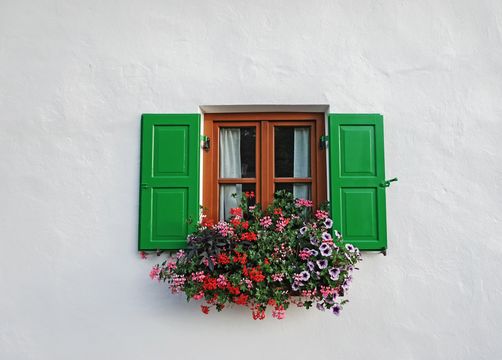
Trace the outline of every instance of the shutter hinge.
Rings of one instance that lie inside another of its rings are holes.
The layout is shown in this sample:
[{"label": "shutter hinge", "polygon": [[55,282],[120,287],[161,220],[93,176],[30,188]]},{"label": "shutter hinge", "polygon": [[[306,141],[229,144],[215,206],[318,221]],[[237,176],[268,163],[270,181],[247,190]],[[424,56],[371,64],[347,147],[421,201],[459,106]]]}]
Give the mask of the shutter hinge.
[{"label": "shutter hinge", "polygon": [[330,138],[326,135],[324,135],[320,137],[319,146],[321,150],[325,150],[327,147],[327,143],[329,139]]},{"label": "shutter hinge", "polygon": [[208,151],[210,148],[210,139],[209,137],[205,135],[201,135],[200,137],[201,143],[201,147],[206,151]]}]

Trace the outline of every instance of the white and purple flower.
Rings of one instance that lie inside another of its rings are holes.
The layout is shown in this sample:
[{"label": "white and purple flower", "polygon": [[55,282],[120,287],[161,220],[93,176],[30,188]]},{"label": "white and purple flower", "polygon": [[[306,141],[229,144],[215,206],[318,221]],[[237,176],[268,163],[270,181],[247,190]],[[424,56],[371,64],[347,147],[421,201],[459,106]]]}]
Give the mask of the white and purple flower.
[{"label": "white and purple flower", "polygon": [[354,252],[356,248],[351,244],[346,244],[345,247],[348,251],[352,253],[353,252]]},{"label": "white and purple flower", "polygon": [[325,269],[328,265],[328,261],[324,259],[320,260],[317,260],[316,263],[320,270]]},{"label": "white and purple flower", "polygon": [[327,257],[331,256],[332,252],[332,248],[328,244],[324,243],[319,247],[320,252],[322,256]]},{"label": "white and purple flower", "polygon": [[331,308],[331,312],[332,311],[334,315],[339,316],[341,310],[341,306],[338,304],[336,304]]},{"label": "white and purple flower", "polygon": [[301,235],[304,235],[306,233],[307,229],[307,227],[303,226],[305,227],[300,228],[300,229],[299,231]]},{"label": "white and purple flower", "polygon": [[328,270],[328,272],[330,276],[331,280],[335,281],[339,279],[339,276],[341,272],[339,268],[332,268]]},{"label": "white and purple flower", "polygon": [[335,237],[338,239],[339,239],[343,236],[341,234],[338,230],[334,230]]},{"label": "white and purple flower", "polygon": [[322,234],[322,238],[324,241],[328,241],[332,240],[332,239],[331,235],[327,232],[323,232]]},{"label": "white and purple flower", "polygon": [[325,308],[323,304],[319,302],[317,303],[316,304],[316,308],[320,311],[325,311]]},{"label": "white and purple flower", "polygon": [[305,271],[300,272],[300,274],[303,282],[304,281],[308,281],[310,279],[310,275],[309,272],[308,272],[304,270]]},{"label": "white and purple flower", "polygon": [[333,220],[329,218],[327,218],[324,220],[324,224],[327,229],[328,229],[332,228],[333,224]]},{"label": "white and purple flower", "polygon": [[310,272],[313,272],[315,270],[315,266],[313,262],[312,261],[308,261],[307,264],[307,266]]},{"label": "white and purple flower", "polygon": [[314,236],[311,236],[310,239],[310,243],[313,245],[317,246],[319,243],[318,239]]}]

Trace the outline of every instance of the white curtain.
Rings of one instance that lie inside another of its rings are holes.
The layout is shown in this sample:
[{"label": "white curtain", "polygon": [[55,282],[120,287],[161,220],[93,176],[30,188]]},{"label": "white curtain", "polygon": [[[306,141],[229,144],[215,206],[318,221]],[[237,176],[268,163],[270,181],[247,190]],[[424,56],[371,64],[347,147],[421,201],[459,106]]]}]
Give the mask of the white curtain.
[{"label": "white curtain", "polygon": [[[309,133],[309,128],[294,128],[294,150],[293,177],[300,177],[304,178],[309,177],[310,162]],[[293,194],[295,198],[311,199],[310,198],[309,184],[293,184]]]},{"label": "white curtain", "polygon": [[[240,128],[220,128],[220,178],[241,178],[240,134]],[[228,219],[230,216],[230,209],[237,207],[242,191],[242,184],[224,184],[220,186],[220,219]],[[231,196],[235,193],[237,193],[237,197],[235,198]]]}]

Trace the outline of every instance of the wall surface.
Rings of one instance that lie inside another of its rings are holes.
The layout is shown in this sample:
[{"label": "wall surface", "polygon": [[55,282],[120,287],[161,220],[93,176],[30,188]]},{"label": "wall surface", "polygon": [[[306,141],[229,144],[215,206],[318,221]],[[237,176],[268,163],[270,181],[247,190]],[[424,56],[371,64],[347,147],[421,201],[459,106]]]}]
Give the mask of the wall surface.
[{"label": "wall surface", "polygon": [[[0,359],[302,359],[502,359],[502,237],[502,2],[498,0],[212,1],[129,0],[125,1],[0,0]],[[355,279],[348,304],[340,317],[315,311],[292,310],[285,320],[252,321],[248,313],[237,309],[208,316],[201,314],[196,303],[186,304],[182,296],[170,296],[167,286],[149,280],[148,271],[157,258],[141,260],[136,250],[137,243],[140,113],[197,112],[200,104],[329,104],[332,112],[378,112],[385,115],[387,177],[400,177],[387,193],[389,256],[367,254]]]}]

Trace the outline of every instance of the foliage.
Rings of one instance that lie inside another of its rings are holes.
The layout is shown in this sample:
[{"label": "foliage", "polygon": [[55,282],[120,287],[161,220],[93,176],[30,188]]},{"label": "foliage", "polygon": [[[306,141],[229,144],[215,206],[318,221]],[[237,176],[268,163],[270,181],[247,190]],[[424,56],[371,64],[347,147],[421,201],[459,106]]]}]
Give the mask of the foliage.
[{"label": "foliage", "polygon": [[268,306],[272,306],[272,316],[278,319],[284,318],[286,309],[292,304],[309,309],[314,303],[318,310],[329,310],[337,315],[347,301],[345,296],[352,279],[352,273],[357,262],[361,259],[359,250],[350,244],[344,243],[340,233],[332,228],[333,223],[326,210],[326,205],[317,210],[313,209],[311,200],[295,199],[290,192],[278,191],[271,205],[263,211],[260,205],[248,206],[248,200],[255,195],[251,192],[242,197],[240,207],[231,209],[231,220],[215,223],[204,215],[195,232],[189,236],[187,250],[178,252],[175,260],[170,259],[154,266],[150,274],[151,278],[169,282],[172,293],[184,292],[188,299],[203,300],[207,303],[200,308],[206,315],[212,307],[220,311],[228,304],[236,304],[249,307],[254,319],[263,319]]}]

